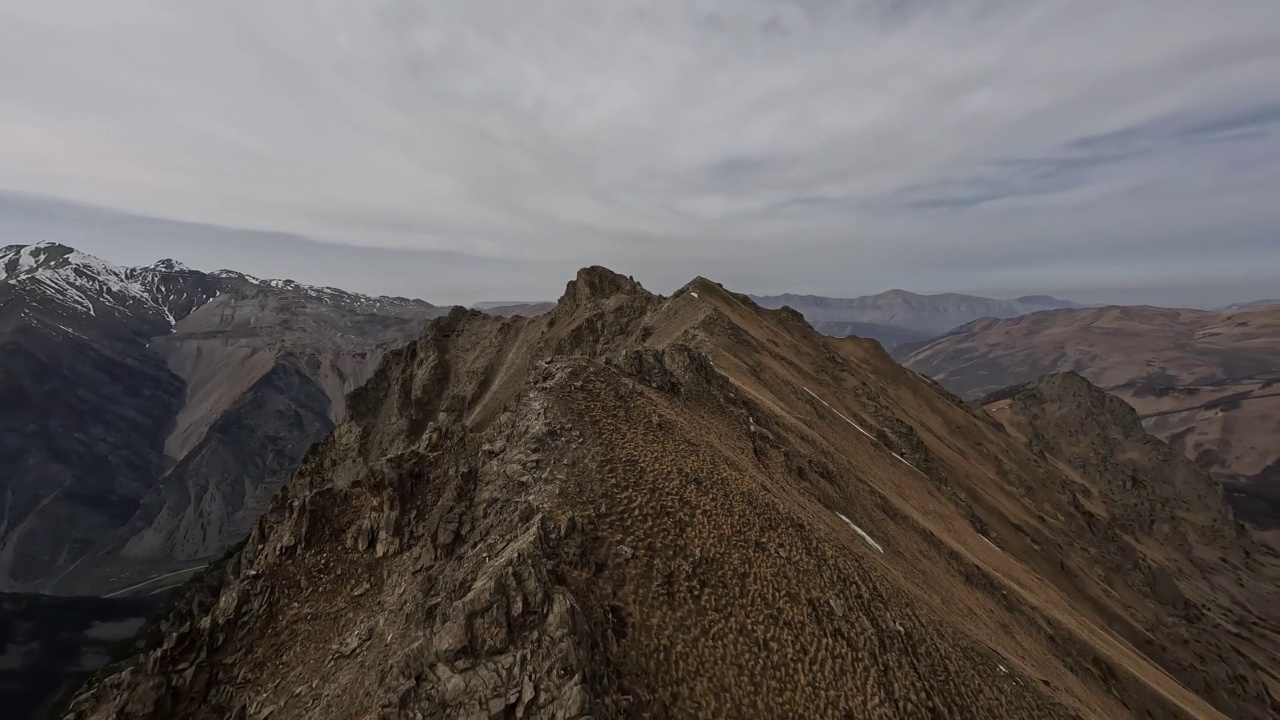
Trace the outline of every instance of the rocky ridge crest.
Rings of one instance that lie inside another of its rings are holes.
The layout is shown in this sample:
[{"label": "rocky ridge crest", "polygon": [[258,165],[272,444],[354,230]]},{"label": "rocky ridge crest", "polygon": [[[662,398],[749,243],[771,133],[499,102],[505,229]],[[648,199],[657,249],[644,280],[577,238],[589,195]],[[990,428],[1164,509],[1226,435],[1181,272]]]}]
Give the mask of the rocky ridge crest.
[{"label": "rocky ridge crest", "polygon": [[[1263,717],[1275,707],[1262,680],[1276,668],[1234,646],[1203,645],[1199,661],[1238,681],[1209,694],[1171,646],[1123,636],[1128,607],[1080,600],[1103,589],[1084,554],[1062,561],[1063,533],[1074,528],[1065,505],[1033,488],[1065,473],[915,374],[890,363],[879,346],[823,340],[792,312],[763,310],[701,278],[665,299],[601,268],[580,272],[555,311],[537,318],[500,319],[458,308],[436,321],[417,342],[387,353],[377,374],[349,399],[350,418],[308,454],[242,547],[182,589],[134,657],[88,686],[70,706],[69,718],[516,717],[1222,717]],[[1183,626],[1199,642],[1218,630],[1220,598],[1209,593],[1200,600],[1211,610]]]}]

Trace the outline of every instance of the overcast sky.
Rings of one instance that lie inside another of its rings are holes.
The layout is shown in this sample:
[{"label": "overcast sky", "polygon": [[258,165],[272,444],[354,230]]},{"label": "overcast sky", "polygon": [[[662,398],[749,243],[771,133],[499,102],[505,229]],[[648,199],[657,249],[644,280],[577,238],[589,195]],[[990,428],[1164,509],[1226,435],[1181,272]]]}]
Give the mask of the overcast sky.
[{"label": "overcast sky", "polygon": [[180,260],[442,301],[555,297],[578,265],[602,263],[666,292],[700,273],[743,291],[855,295],[895,288],[1011,295],[1044,291],[1088,301],[1212,304],[1280,293],[1280,2],[1273,0],[333,0],[5,0],[0,18],[0,244],[72,237],[83,248],[118,262],[150,261],[168,243]]}]

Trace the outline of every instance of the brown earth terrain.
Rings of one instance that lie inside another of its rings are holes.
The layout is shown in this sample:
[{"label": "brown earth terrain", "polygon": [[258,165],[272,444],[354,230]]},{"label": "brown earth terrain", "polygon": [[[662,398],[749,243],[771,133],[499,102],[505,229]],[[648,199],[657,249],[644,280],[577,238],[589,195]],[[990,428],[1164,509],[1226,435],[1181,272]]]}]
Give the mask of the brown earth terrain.
[{"label": "brown earth terrain", "polygon": [[1280,307],[1266,305],[1219,312],[1142,307],[1119,307],[1055,310],[1007,320],[981,319],[922,346],[907,346],[894,353],[906,366],[932,376],[949,389],[968,399],[977,399],[1005,387],[1032,381],[1047,373],[1074,371],[1135,407],[1146,429],[1215,473],[1231,490],[1232,500],[1244,517],[1267,528],[1280,526],[1280,398]]},{"label": "brown earth terrain", "polygon": [[407,348],[389,352],[372,380],[350,396],[348,419],[307,455],[243,545],[179,590],[140,638],[137,655],[101,673],[71,702],[67,718],[899,718],[1272,718],[1280,711],[1280,559],[1234,519],[1215,480],[1144,431],[1124,408],[1076,377],[1056,378],[1011,398],[995,420],[892,361],[876,342],[820,337],[792,310],[769,311],[702,278],[664,298],[599,267],[582,270],[552,313],[508,320],[456,308]]}]

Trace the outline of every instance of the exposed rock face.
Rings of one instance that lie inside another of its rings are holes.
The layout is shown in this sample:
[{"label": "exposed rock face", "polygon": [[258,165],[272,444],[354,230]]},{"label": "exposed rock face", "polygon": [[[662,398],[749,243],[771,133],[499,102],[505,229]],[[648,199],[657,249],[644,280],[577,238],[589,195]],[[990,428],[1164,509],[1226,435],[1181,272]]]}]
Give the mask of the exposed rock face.
[{"label": "exposed rock face", "polygon": [[1251,581],[1231,597],[1184,587],[1197,565],[1179,546],[1168,547],[1153,613],[1194,596],[1201,612],[1180,623],[1199,664],[1186,663],[1181,649],[1125,631],[1147,617],[1106,595],[1112,566],[1089,553],[1113,554],[1124,537],[1091,545],[1055,489],[1075,477],[921,377],[894,365],[875,343],[823,340],[793,312],[768,312],[702,278],[665,299],[600,268],[588,268],[570,285],[553,313],[503,320],[461,308],[436,321],[416,343],[387,354],[376,376],[350,397],[349,418],[307,455],[240,549],[179,590],[136,657],[84,689],[68,709],[68,718],[277,718],[936,717],[975,718],[1272,717],[1279,706],[1264,688],[1277,669],[1263,641],[1278,629],[1274,618],[1254,614],[1251,633],[1215,643],[1229,623],[1228,605],[1262,608],[1277,563],[1226,518],[1213,548],[1257,558],[1233,568]]},{"label": "exposed rock face", "polygon": [[444,311],[417,300],[370,297],[223,271],[211,274],[193,271],[170,259],[144,268],[121,268],[57,244],[0,248],[0,465],[12,469],[0,478],[0,588],[97,594],[129,586],[151,575],[202,562],[241,538],[311,444],[324,437],[345,414],[345,394],[369,378],[385,350],[414,338],[426,321]]},{"label": "exposed rock face", "polygon": [[1265,528],[1280,528],[1280,446],[1274,442],[1280,428],[1280,308],[1263,306],[1218,312],[1142,307],[1115,307],[1060,310],[1006,320],[982,319],[918,348],[900,348],[894,353],[907,367],[928,374],[967,399],[977,399],[1008,386],[1030,382],[1048,373],[1076,372],[1135,407],[1147,431],[1163,439],[1180,452],[1214,472],[1229,487],[1229,499],[1245,519]]}]

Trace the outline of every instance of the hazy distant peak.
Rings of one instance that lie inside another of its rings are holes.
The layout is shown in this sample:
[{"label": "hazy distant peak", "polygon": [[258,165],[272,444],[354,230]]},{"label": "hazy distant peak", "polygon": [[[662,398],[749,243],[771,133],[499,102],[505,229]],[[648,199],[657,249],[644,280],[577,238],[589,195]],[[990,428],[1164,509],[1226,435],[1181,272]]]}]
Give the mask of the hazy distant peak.
[{"label": "hazy distant peak", "polygon": [[511,300],[507,301],[482,301],[471,304],[469,308],[480,310],[489,310],[495,308],[511,306],[516,306],[537,305],[550,301],[538,300]]},{"label": "hazy distant peak", "polygon": [[1221,308],[1226,311],[1251,309],[1272,306],[1280,306],[1280,299],[1261,299],[1252,301],[1236,303]]},{"label": "hazy distant peak", "polygon": [[924,337],[935,336],[983,317],[1009,318],[1043,310],[1080,307],[1077,303],[1043,295],[1024,296],[1010,301],[958,293],[922,294],[896,288],[878,294],[847,298],[838,298],[810,295],[751,296],[753,300],[765,307],[775,308],[788,305],[800,311],[810,323],[823,324],[834,332],[846,326],[856,332],[851,322],[870,328],[895,328],[909,330]]}]

